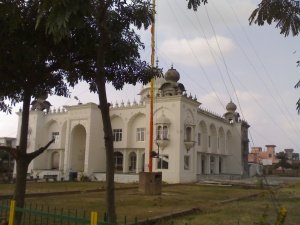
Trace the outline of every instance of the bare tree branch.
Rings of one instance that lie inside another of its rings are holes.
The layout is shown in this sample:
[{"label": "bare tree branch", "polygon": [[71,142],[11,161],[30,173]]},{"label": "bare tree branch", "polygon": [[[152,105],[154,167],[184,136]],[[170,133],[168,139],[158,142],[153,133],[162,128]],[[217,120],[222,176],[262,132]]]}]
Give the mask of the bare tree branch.
[{"label": "bare tree branch", "polygon": [[55,142],[55,141],[54,137],[52,140],[47,143],[44,147],[42,147],[35,151],[31,153],[28,153],[27,155],[28,159],[32,160],[33,159],[40,155],[41,154],[47,149],[48,149],[48,148],[51,144]]}]

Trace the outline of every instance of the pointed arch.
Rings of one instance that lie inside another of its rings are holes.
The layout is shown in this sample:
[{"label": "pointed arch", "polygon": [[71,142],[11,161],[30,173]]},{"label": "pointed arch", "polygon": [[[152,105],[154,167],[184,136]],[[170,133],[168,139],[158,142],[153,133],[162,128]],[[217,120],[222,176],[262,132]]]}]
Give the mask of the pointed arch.
[{"label": "pointed arch", "polygon": [[129,146],[137,147],[137,145],[146,143],[145,142],[146,136],[146,129],[147,125],[146,116],[144,113],[143,113],[140,112],[136,113],[130,118],[128,123],[127,134],[132,134],[127,136],[128,140]]},{"label": "pointed arch", "polygon": [[232,152],[233,144],[233,137],[230,131],[228,130],[226,134],[226,154],[227,154],[231,155],[233,151]]},{"label": "pointed arch", "polygon": [[219,128],[218,137],[218,153],[225,154],[226,145],[225,138],[225,133],[223,127],[221,127]]},{"label": "pointed arch", "polygon": [[85,160],[86,140],[86,130],[84,126],[80,124],[77,124],[72,130],[71,135],[71,139],[70,158],[70,168],[74,171],[79,172],[83,172],[84,170]]},{"label": "pointed arch", "polygon": [[48,121],[46,124],[47,135],[46,140],[51,140],[53,137],[55,140],[55,142],[49,147],[52,148],[57,148],[60,141],[60,130],[59,125],[57,121],[52,119],[53,120]]},{"label": "pointed arch", "polygon": [[209,130],[209,140],[207,141],[209,141],[208,145],[209,143],[209,148],[210,152],[215,153],[217,153],[217,133],[216,126],[213,124],[211,124]]},{"label": "pointed arch", "polygon": [[198,138],[200,143],[200,148],[202,152],[208,152],[208,133],[207,126],[205,122],[205,121],[201,120],[203,121],[200,121],[199,125],[199,129],[200,133],[199,131],[200,134]]},{"label": "pointed arch", "polygon": [[122,153],[118,151],[114,152],[114,164],[115,172],[123,172],[123,162],[124,160],[123,153]]},{"label": "pointed arch", "polygon": [[128,156],[128,162],[129,162],[128,166],[128,170],[130,173],[134,173],[136,172],[137,164],[137,154],[134,152],[130,152]]}]

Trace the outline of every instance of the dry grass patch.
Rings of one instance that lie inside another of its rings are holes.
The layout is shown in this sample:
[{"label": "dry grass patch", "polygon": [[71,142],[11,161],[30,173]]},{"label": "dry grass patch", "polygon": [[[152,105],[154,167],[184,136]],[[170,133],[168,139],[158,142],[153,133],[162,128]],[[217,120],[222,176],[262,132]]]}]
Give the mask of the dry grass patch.
[{"label": "dry grass patch", "polygon": [[[126,190],[116,190],[116,201],[118,220],[122,223],[126,215],[127,221],[132,222],[136,216],[140,219],[144,219],[172,212],[197,207],[204,208],[209,208],[219,202],[225,200],[233,198],[237,198],[260,192],[260,190],[250,189],[245,189],[233,187],[207,187],[196,185],[174,185],[170,186],[164,186],[162,195],[158,196],[147,196],[140,193],[136,189]],[[60,196],[56,197],[54,196],[39,198],[30,198],[26,199],[27,204],[34,204],[38,203],[42,200],[45,205],[52,207],[59,207],[72,210],[76,209],[83,209],[87,211],[98,210],[102,216],[105,211],[105,192],[91,193],[82,192],[81,194]]]},{"label": "dry grass patch", "polygon": [[[276,208],[282,206],[286,207],[288,211],[287,217],[284,225],[299,225],[300,217],[299,211],[300,205],[300,184],[295,184],[295,185],[272,192],[272,196],[269,191],[254,198],[246,199],[222,205],[217,205],[213,207],[203,208],[203,210],[199,213],[175,219],[173,225],[180,225],[184,224],[193,225],[230,225],[234,224],[251,225],[259,224],[260,221],[263,221],[263,215],[265,223],[261,224],[274,224],[277,216]],[[166,225],[171,224],[171,221],[165,221],[165,223],[160,223]],[[276,200],[274,202],[274,196]]]}]

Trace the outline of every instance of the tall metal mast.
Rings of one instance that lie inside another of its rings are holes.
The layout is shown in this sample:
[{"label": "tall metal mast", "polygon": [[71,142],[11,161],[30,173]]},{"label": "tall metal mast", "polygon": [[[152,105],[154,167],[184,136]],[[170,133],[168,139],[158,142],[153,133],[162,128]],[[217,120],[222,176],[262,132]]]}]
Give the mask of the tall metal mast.
[{"label": "tall metal mast", "polygon": [[[149,162],[148,166],[149,172],[152,172],[152,160],[153,140],[153,110],[154,90],[154,80],[152,77],[150,84],[150,121],[149,143]],[[156,0],[152,0],[152,10],[153,22],[151,26],[151,66],[154,67],[155,65],[155,14]]]}]

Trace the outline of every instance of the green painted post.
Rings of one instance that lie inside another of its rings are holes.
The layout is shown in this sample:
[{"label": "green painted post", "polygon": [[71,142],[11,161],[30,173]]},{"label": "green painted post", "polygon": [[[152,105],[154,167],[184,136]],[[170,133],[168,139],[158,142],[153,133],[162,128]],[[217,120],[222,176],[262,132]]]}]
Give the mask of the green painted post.
[{"label": "green painted post", "polygon": [[[35,214],[34,219],[34,225],[36,225],[37,220],[37,216]],[[37,211],[38,207],[36,203],[35,206],[35,211]]]},{"label": "green painted post", "polygon": [[[54,208],[54,213],[56,216],[56,205]],[[52,225],[56,225],[56,218],[54,218],[54,224]]]},{"label": "green painted post", "polygon": [[67,225],[70,225],[70,209],[68,209],[68,218]]},{"label": "green painted post", "polygon": [[124,225],[127,225],[127,217],[125,215],[124,220]]},{"label": "green painted post", "polygon": [[31,221],[31,215],[32,207],[32,203],[29,204],[29,210],[28,221],[29,225]]},{"label": "green painted post", "polygon": [[[47,216],[46,219],[46,225],[49,225],[49,216]],[[47,210],[48,215],[50,211],[49,206],[48,205]]]},{"label": "green painted post", "polygon": [[136,216],[135,218],[135,225],[139,224],[138,223],[138,220]]},{"label": "green painted post", "polygon": [[83,218],[86,218],[86,211],[84,209],[83,214]]},{"label": "green painted post", "polygon": [[[22,216],[23,225],[24,224],[26,223],[26,214],[28,213],[24,212]],[[22,207],[26,209],[27,208],[26,203],[24,203],[24,207]]]},{"label": "green painted post", "polygon": [[[43,224],[43,214],[41,214],[41,220],[40,224]],[[44,208],[42,204],[41,209],[41,211],[42,213]]]},{"label": "green painted post", "polygon": [[63,218],[62,220],[63,212],[63,208],[61,208],[60,217],[61,215],[60,220],[60,225],[64,224],[63,223]]}]

